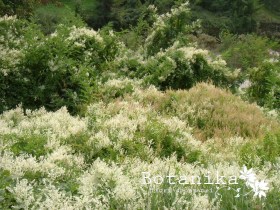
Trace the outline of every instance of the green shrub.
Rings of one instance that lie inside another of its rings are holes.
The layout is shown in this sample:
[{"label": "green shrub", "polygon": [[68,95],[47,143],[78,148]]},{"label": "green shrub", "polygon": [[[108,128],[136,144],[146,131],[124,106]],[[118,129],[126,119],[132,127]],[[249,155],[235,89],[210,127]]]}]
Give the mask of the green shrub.
[{"label": "green shrub", "polygon": [[110,14],[110,21],[112,21],[116,29],[128,28],[132,25],[136,25],[139,18],[140,18],[141,14],[145,9],[145,7],[142,2],[143,1],[137,0],[132,1],[122,0],[113,0],[112,2]]},{"label": "green shrub", "polygon": [[49,4],[45,6],[41,6],[37,8],[36,9],[32,17],[32,21],[39,25],[44,34],[50,34],[54,32],[60,23],[61,24],[71,27],[72,26],[83,26],[85,25],[80,17],[78,16],[71,10],[67,7],[58,7],[52,4]]},{"label": "green shrub", "polygon": [[[256,14],[260,7],[260,4],[258,0],[249,0],[245,1],[239,0],[211,0],[213,1],[205,0],[191,0],[193,5],[197,5],[205,9],[203,13],[207,13],[212,12],[211,16],[210,21],[208,16],[204,17],[202,15],[198,15],[203,19],[211,26],[216,25],[215,30],[219,31],[222,29],[228,29],[232,32],[237,33],[243,33],[252,32],[256,31],[257,27]],[[225,28],[221,22],[224,22],[226,18],[227,24]],[[202,13],[199,7],[198,12]],[[219,22],[220,19],[220,24]]]},{"label": "green shrub", "polygon": [[274,47],[275,47],[276,43],[268,39],[268,38],[255,35],[252,34],[236,36],[234,35],[224,33],[221,37],[221,41],[222,43],[220,47],[223,52],[222,54],[223,58],[227,61],[227,63],[230,67],[237,68],[241,68],[245,73],[248,68],[257,67],[261,65],[264,60],[269,58],[269,50]]},{"label": "green shrub", "polygon": [[277,12],[279,12],[280,10],[280,2],[276,0],[261,0],[261,1],[268,9],[273,10]]},{"label": "green shrub", "polygon": [[275,162],[278,157],[279,159],[280,155],[280,133],[276,133],[278,134],[267,134],[264,139],[263,144],[263,151],[267,154],[263,154],[262,157],[263,159],[268,161],[271,162]]},{"label": "green shrub", "polygon": [[[163,158],[165,157],[169,157],[174,153],[176,154],[178,159],[180,160],[180,159],[184,158],[188,160],[186,157],[187,153],[187,148],[185,148],[177,142],[176,141],[176,133],[173,133],[169,131],[161,124],[157,122],[150,122],[146,128],[143,133],[144,133],[145,138],[152,141],[151,145],[156,155]],[[198,160],[198,158],[196,159],[191,158],[189,162],[194,162]]]},{"label": "green shrub", "polygon": [[228,69],[224,65],[223,61],[218,59],[213,62],[207,57],[209,52],[198,49],[191,47],[187,48],[183,48],[171,49],[165,53],[159,54],[154,58],[149,59],[145,68],[145,70],[140,69],[139,74],[146,74],[145,81],[150,84],[154,84],[164,90],[169,88],[176,89],[188,89],[192,87],[197,83],[202,82],[212,82],[216,85],[221,87],[230,88],[234,88],[234,74]]},{"label": "green shrub", "polygon": [[251,69],[249,76],[249,77],[251,84],[247,91],[248,94],[250,99],[257,102],[260,106],[264,106],[270,109],[276,109],[276,110],[280,108],[280,78],[279,76],[280,72],[279,61],[275,62],[277,63],[265,62],[260,66],[256,68]]},{"label": "green shrub", "polygon": [[9,209],[13,207],[16,203],[16,198],[11,194],[7,188],[7,187],[11,187],[14,186],[15,182],[12,178],[9,172],[2,169],[0,169],[0,208],[3,209]]},{"label": "green shrub", "polygon": [[35,8],[39,3],[41,1],[37,0],[20,0],[22,1],[14,0],[0,0],[0,13],[4,15],[15,15],[21,18],[28,18],[32,15]]},{"label": "green shrub", "polygon": [[251,142],[244,144],[240,150],[240,160],[242,164],[245,164],[250,167],[257,166],[261,166],[265,164],[265,162],[275,163],[279,160],[280,156],[280,134],[279,132],[274,134],[273,133],[269,134],[268,134],[260,141],[255,142]]},{"label": "green shrub", "polygon": [[11,146],[11,150],[15,155],[19,155],[23,153],[26,153],[35,157],[39,158],[40,156],[44,156],[50,152],[49,150],[45,148],[45,146],[47,142],[47,138],[43,136],[37,136],[33,135],[35,136],[25,136],[17,137],[17,142]]},{"label": "green shrub", "polygon": [[64,140],[62,141],[66,144],[70,146],[75,154],[83,154],[83,155],[85,158],[86,162],[90,163],[91,162],[93,161],[94,147],[92,147],[88,145],[89,135],[85,133],[80,133],[76,135],[72,135]]},{"label": "green shrub", "polygon": [[149,35],[147,36],[145,46],[147,55],[151,56],[154,55],[162,50],[164,50],[173,45],[175,41],[181,40],[183,42],[187,42],[185,35],[190,33],[194,31],[198,28],[199,24],[198,22],[191,22],[190,17],[190,10],[187,3],[185,3],[176,8],[171,9],[171,12],[160,15],[158,15],[155,22],[149,31]]},{"label": "green shrub", "polygon": [[168,90],[165,94],[146,93],[143,99],[144,103],[151,104],[156,111],[162,114],[174,115],[186,122],[192,127],[194,128],[193,133],[197,139],[204,140],[211,138],[218,139],[216,138],[226,139],[238,136],[246,138],[263,138],[266,131],[270,129],[274,131],[279,127],[279,123],[276,121],[266,117],[257,105],[245,102],[240,98],[227,91],[218,88],[212,85],[201,83],[188,90],[180,90],[176,91],[172,90]]},{"label": "green shrub", "polygon": [[42,35],[37,27],[24,21],[4,18],[0,23],[1,32],[6,36],[15,37],[12,39],[5,39],[0,42],[3,49],[1,58],[0,75],[1,87],[0,91],[1,99],[0,112],[9,109],[14,108],[21,103],[24,109],[35,109],[44,106],[49,110],[56,110],[63,106],[67,106],[69,110],[73,115],[84,109],[84,105],[92,100],[92,94],[96,87],[96,77],[100,75],[105,65],[105,63],[113,59],[118,52],[118,43],[114,35],[110,35],[108,31],[97,32],[91,29],[83,28],[60,26],[55,33],[49,36]]},{"label": "green shrub", "polygon": [[246,166],[251,167],[256,165],[259,164],[259,158],[257,153],[256,152],[258,149],[257,145],[250,143],[246,143],[240,150],[240,155],[239,153],[240,158],[240,162],[241,164],[245,164]]},{"label": "green shrub", "polygon": [[195,47],[182,47],[177,41],[174,45],[164,51],[159,52],[155,55],[146,58],[138,52],[134,54],[131,52],[120,56],[116,61],[111,63],[113,69],[119,69],[116,73],[122,76],[128,76],[131,78],[143,79],[146,84],[152,84],[158,87],[162,90],[165,90],[170,88],[175,89],[188,89],[192,87],[197,83],[202,82],[211,82],[219,87],[230,88],[234,90],[237,84],[237,80],[238,72],[230,70],[226,65],[226,62],[219,57],[212,56],[211,53],[206,50],[199,49]]}]

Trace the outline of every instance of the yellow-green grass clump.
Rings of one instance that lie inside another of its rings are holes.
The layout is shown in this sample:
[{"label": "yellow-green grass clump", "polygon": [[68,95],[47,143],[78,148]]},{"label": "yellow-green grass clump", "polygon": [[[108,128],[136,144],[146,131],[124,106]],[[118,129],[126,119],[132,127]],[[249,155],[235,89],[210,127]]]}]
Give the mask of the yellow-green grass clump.
[{"label": "yellow-green grass clump", "polygon": [[159,92],[155,89],[152,91],[151,89],[138,94],[142,103],[152,105],[154,109],[163,114],[171,116],[175,116],[188,123],[189,126],[193,127],[196,138],[201,140],[205,140],[211,138],[221,138],[223,139],[236,136],[247,138],[262,138],[267,131],[276,131],[280,124],[275,120],[268,118],[256,104],[251,104],[234,95],[228,91],[220,89],[212,85],[204,83],[200,83],[189,90],[179,90],[177,91],[169,90],[165,92]]}]

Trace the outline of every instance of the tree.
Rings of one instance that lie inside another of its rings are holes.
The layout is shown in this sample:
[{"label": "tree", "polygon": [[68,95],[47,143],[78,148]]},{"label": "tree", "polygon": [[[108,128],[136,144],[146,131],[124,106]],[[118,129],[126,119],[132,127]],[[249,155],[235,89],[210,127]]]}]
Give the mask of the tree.
[{"label": "tree", "polygon": [[260,5],[259,0],[193,0],[190,2],[194,5],[196,5],[214,13],[215,13],[215,16],[223,16],[228,18],[231,23],[230,30],[235,33],[240,33],[253,32],[255,31],[257,26],[257,22],[255,17],[256,13],[260,7]]},{"label": "tree", "polygon": [[18,17],[22,17],[24,18],[29,17],[32,15],[34,7],[35,7],[38,2],[39,4],[39,0],[0,0],[0,11],[1,15],[17,15]]},{"label": "tree", "polygon": [[235,0],[231,2],[231,14],[234,32],[238,33],[253,32],[255,31],[257,26],[257,22],[255,18],[255,15],[259,8],[259,1],[257,0]]},{"label": "tree", "polygon": [[123,28],[127,28],[131,25],[136,25],[137,21],[142,13],[145,9],[146,8],[143,3],[139,0],[113,0],[111,16],[111,19],[113,23],[115,28],[119,29]]},{"label": "tree", "polygon": [[101,27],[110,21],[110,15],[113,2],[113,0],[103,0],[101,1],[97,1],[96,4],[96,10],[98,18],[99,27]]},{"label": "tree", "polygon": [[263,0],[261,1],[268,9],[273,10],[279,12],[280,12],[280,1],[278,0]]}]

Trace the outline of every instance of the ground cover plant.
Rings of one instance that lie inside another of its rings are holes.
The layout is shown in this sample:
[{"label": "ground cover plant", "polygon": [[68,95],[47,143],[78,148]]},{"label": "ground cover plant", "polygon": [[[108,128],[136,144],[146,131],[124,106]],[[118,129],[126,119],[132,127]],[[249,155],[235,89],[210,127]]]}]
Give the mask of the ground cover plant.
[{"label": "ground cover plant", "polygon": [[[54,10],[53,5],[39,6],[32,17],[26,19],[5,15],[0,18],[0,209],[139,209],[278,209],[280,205],[280,123],[279,118],[280,96],[279,57],[277,41],[254,34],[241,35],[221,34],[221,40],[216,40],[210,35],[206,35],[200,20],[193,20],[192,11],[188,3],[164,1],[157,12],[156,6],[142,6],[152,2],[138,1],[139,15],[129,30],[117,31],[109,24],[96,31],[86,25],[75,9],[82,3],[71,1],[67,10],[70,19],[57,16],[57,23],[46,30],[41,30],[47,20],[40,22],[45,9]],[[128,4],[122,8],[123,1],[114,1],[115,9],[124,12],[118,16],[118,24],[128,26],[130,19],[123,20],[127,13],[134,14],[135,6]],[[243,43],[259,51],[251,56]],[[93,5],[100,8],[110,5],[110,1],[106,2]],[[132,33],[138,43],[125,39]],[[61,7],[68,2],[53,1]],[[214,49],[208,46],[209,40],[216,45]],[[166,10],[165,5],[173,6],[171,10]],[[211,9],[215,10],[217,4],[211,4]],[[86,10],[85,4],[81,9]]]}]

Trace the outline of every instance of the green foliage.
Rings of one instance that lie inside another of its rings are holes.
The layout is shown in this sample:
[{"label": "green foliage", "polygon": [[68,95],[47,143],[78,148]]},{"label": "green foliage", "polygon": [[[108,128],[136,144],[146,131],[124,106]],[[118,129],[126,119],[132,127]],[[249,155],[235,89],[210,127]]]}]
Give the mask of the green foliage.
[{"label": "green foliage", "polygon": [[23,153],[26,153],[33,156],[38,158],[45,155],[49,152],[45,147],[47,140],[44,136],[37,136],[33,135],[35,136],[25,136],[17,137],[17,142],[11,146],[11,150],[15,155],[19,155]]},{"label": "green foliage", "polygon": [[87,144],[89,139],[89,135],[85,133],[78,133],[80,134],[69,136],[71,137],[69,137],[62,141],[64,142],[71,147],[74,153],[79,154],[83,154],[87,163],[89,163],[93,161],[94,148],[91,147]]},{"label": "green foliage", "polygon": [[[212,12],[217,16],[221,16],[229,18],[230,25],[228,29],[232,32],[237,33],[241,33],[252,32],[256,31],[257,27],[256,14],[260,7],[260,5],[259,0],[249,0],[245,1],[241,0],[231,0],[233,1],[225,0],[215,0],[211,1],[207,0],[193,0],[192,3]],[[222,28],[218,27],[217,29],[219,30]],[[210,21],[206,19],[205,19],[205,21]],[[212,22],[211,20],[210,23]]]},{"label": "green foliage", "polygon": [[275,160],[280,157],[280,132],[276,134],[267,134],[265,138],[264,137],[263,146],[263,151],[261,151],[265,153],[266,154],[262,154],[262,159],[266,160],[265,161],[273,162],[277,161]]},{"label": "green foliage", "polygon": [[[96,78],[105,63],[113,58],[118,52],[118,43],[115,36],[111,36],[108,31],[96,32],[86,28],[81,28],[60,26],[55,33],[50,36],[43,36],[38,29],[31,24],[17,20],[12,20],[13,23],[9,30],[5,31],[4,36],[15,36],[18,41],[11,43],[5,40],[1,43],[3,47],[8,48],[16,45],[18,56],[16,62],[8,57],[13,54],[6,55],[9,51],[4,51],[6,54],[0,73],[1,87],[1,101],[1,112],[22,103],[23,108],[34,109],[44,106],[49,110],[56,110],[63,106],[67,106],[71,113],[77,113],[83,109],[84,104],[90,101],[92,97],[91,94],[95,90]],[[2,20],[1,27],[3,30],[9,26]],[[17,27],[18,31],[14,31]],[[6,69],[10,69],[8,73]]]},{"label": "green foliage", "polygon": [[269,192],[267,196],[267,209],[272,209],[278,206],[280,206],[280,193],[277,189],[277,187],[273,187],[275,188]]},{"label": "green foliage", "polygon": [[133,26],[133,25],[128,29],[119,32],[120,40],[128,47],[133,50],[137,50],[138,49],[145,44],[145,40],[149,33],[149,31],[151,27],[156,20],[157,14],[157,10],[151,6],[144,10],[141,14],[137,21],[137,24]]},{"label": "green foliage", "polygon": [[[198,34],[199,22],[193,22],[187,4],[175,6],[179,1],[163,0],[138,1],[110,0],[92,2],[86,6],[72,0],[69,4],[76,14],[61,5],[60,9],[50,5],[38,9],[32,22],[5,16],[0,19],[0,113],[0,144],[0,209],[140,209],[144,208],[151,209],[277,209],[279,205],[279,177],[278,168],[280,157],[280,141],[279,122],[266,116],[256,104],[249,104],[228,91],[235,89],[240,79],[238,71],[231,70],[221,57],[199,48],[190,39],[196,35],[199,47],[217,48],[218,40],[210,36]],[[262,59],[269,59],[268,50],[274,46],[268,39],[253,35],[236,36],[223,35],[220,49],[230,66],[244,69],[243,77],[247,76],[247,69],[252,69],[249,73],[251,83],[247,97],[268,109],[279,109],[279,53],[272,51],[276,56],[265,63]],[[243,164],[252,167],[259,167],[261,177],[257,177],[251,185],[240,177],[236,185],[224,184],[169,184],[165,178],[164,183],[147,186],[140,182],[141,172],[148,171],[156,175],[201,175],[207,171],[219,175],[237,175]],[[202,0],[196,3],[209,9],[234,18],[233,31],[252,31],[254,26],[254,1]],[[99,28],[111,21],[114,23],[97,31],[84,27],[78,15],[85,12],[94,26]],[[159,14],[174,5],[170,13],[157,15],[155,6],[147,7],[150,2],[159,7]],[[225,23],[218,18],[210,21],[219,27]],[[118,29],[132,27],[124,32],[114,34],[113,27]],[[269,189],[265,187],[266,183],[258,182],[264,175],[268,179]],[[253,195],[267,195],[266,201]],[[66,109],[81,116],[71,116]],[[62,10],[67,12],[63,15],[55,14]],[[155,191],[147,191],[151,186]]]},{"label": "green foliage", "polygon": [[144,5],[142,4],[140,0],[131,1],[127,0],[113,0],[111,8],[110,19],[113,23],[115,28],[119,29],[123,28],[127,28],[131,25],[136,25],[138,20],[145,9]]},{"label": "green foliage", "polygon": [[86,2],[81,3],[77,3],[75,11],[82,16],[85,21],[91,26],[96,29],[104,26],[108,24],[108,23],[112,23],[114,29],[118,31],[122,29],[127,29],[138,24],[139,19],[143,18],[143,13],[145,13],[149,10],[148,7],[151,4],[155,5],[159,10],[160,14],[161,13],[169,11],[171,7],[175,4],[175,0],[155,1],[142,1],[138,0],[134,1],[122,0],[109,0],[105,1],[96,1],[88,5]]},{"label": "green foliage", "polygon": [[106,83],[105,82],[105,86],[101,86],[99,87],[99,91],[102,96],[102,97],[105,101],[107,99],[111,100],[116,98],[123,97],[124,95],[133,93],[134,89],[134,87],[132,83],[128,82],[129,83],[124,84],[124,86],[120,87],[109,87],[111,86],[106,87]]},{"label": "green foliage", "polygon": [[251,69],[251,71],[249,77],[252,84],[251,85],[248,90],[248,94],[250,99],[257,102],[260,106],[264,106],[271,109],[279,109],[280,105],[280,80],[279,76],[280,72],[279,62],[273,63],[269,62],[265,62],[259,67]]},{"label": "green foliage", "polygon": [[267,162],[275,163],[280,157],[280,133],[278,132],[279,133],[275,133],[267,134],[261,141],[253,142],[255,143],[249,142],[245,144],[244,144],[240,150],[240,155],[239,153],[241,163],[251,167],[258,165],[258,166],[262,166]]},{"label": "green foliage", "polygon": [[41,172],[37,171],[35,172],[31,170],[29,170],[25,172],[23,178],[31,181],[36,181],[34,180],[39,181],[43,178],[46,178],[46,175]]},{"label": "green foliage", "polygon": [[3,209],[9,209],[16,204],[16,200],[12,194],[11,194],[7,188],[7,187],[11,187],[13,186],[15,182],[12,178],[9,172],[10,171],[7,171],[0,169],[0,208]]},{"label": "green foliage", "polygon": [[34,13],[32,19],[36,24],[40,25],[41,29],[42,30],[44,34],[50,34],[54,32],[60,23],[61,24],[71,27],[72,26],[84,26],[84,24],[81,18],[74,13],[70,8],[66,7],[58,7],[52,4],[47,4],[49,5],[37,7]]},{"label": "green foliage", "polygon": [[[136,25],[137,21],[140,17],[143,11],[147,8],[139,1],[115,0],[106,0],[104,1],[94,1],[90,3],[77,3],[75,7],[76,14],[79,14],[85,21],[88,25],[96,29],[101,28],[105,26],[109,23],[113,23],[112,24],[115,30],[127,29],[132,25]],[[86,4],[86,6],[83,5]]]},{"label": "green foliage", "polygon": [[[220,204],[220,209],[232,209],[233,206],[238,209],[246,210],[257,209],[262,205],[261,200],[259,199],[251,199],[248,197],[240,198],[242,197],[235,197],[236,192],[232,191],[229,191],[229,190],[225,188],[218,191],[222,194],[222,200]],[[247,188],[241,185],[243,184],[237,184],[239,185],[235,185],[235,187],[241,189],[239,193],[242,195],[246,194],[246,190],[249,191],[251,190],[249,189],[245,189]],[[213,197],[214,199],[216,195],[215,194]]]},{"label": "green foliage", "polygon": [[241,68],[245,73],[248,68],[256,67],[261,65],[264,60],[269,58],[269,50],[276,46],[276,43],[272,41],[265,37],[258,36],[253,34],[243,35],[238,36],[225,33],[221,34],[221,44],[220,48],[223,52],[223,58],[226,60],[228,65],[234,68]]},{"label": "green foliage", "polygon": [[197,20],[195,19],[199,19],[201,22],[201,30],[202,32],[215,37],[218,38],[220,33],[225,30],[227,30],[231,31],[231,21],[229,17],[218,14],[207,10],[207,8],[203,8],[199,7],[199,9],[192,9],[192,19]]},{"label": "green foliage", "polygon": [[257,10],[258,12],[259,6],[259,0],[249,0],[245,1],[241,0],[233,0],[235,1],[231,1],[231,15],[233,26],[233,32],[240,33],[252,32],[256,31],[257,26],[256,17],[255,18]]},{"label": "green foliage", "polygon": [[188,152],[186,147],[185,149],[180,143],[176,142],[176,133],[173,133],[169,131],[161,124],[157,122],[150,122],[150,123],[143,132],[146,139],[150,139],[151,141],[151,146],[157,155],[161,157],[170,157],[174,152],[177,156],[178,160],[185,159],[185,161],[190,162],[194,162],[198,161],[199,157],[199,151],[196,155],[196,151],[194,151],[190,152],[190,157],[187,156]]},{"label": "green foliage", "polygon": [[[206,60],[205,55],[201,52],[194,53],[193,58],[189,60],[186,58],[183,50],[178,49],[170,51],[163,56],[160,56],[158,60],[152,59],[148,63],[146,68],[147,70],[142,72],[143,74],[147,73],[151,74],[144,79],[150,84],[154,84],[164,90],[169,88],[176,89],[188,89],[194,86],[196,83],[210,81],[214,84],[221,87],[231,87],[232,82],[230,77],[230,73],[227,75],[227,70],[218,67],[214,67]],[[195,49],[190,48],[185,50],[190,52]]]},{"label": "green foliage", "polygon": [[96,29],[98,29],[106,25],[110,20],[110,14],[113,1],[114,0],[106,0],[102,1],[93,1],[87,4],[88,5],[82,8],[82,6],[79,11],[75,10],[78,12],[88,25]]},{"label": "green foliage", "polygon": [[[67,45],[62,44],[62,40],[59,37],[58,39],[48,40],[45,45],[29,48],[25,54],[25,58],[23,61],[23,65],[25,68],[21,70],[21,74],[24,75],[28,82],[24,87],[21,97],[23,97],[25,101],[22,101],[23,107],[33,109],[37,107],[44,106],[48,109],[55,110],[63,106],[67,106],[72,113],[77,113],[79,104],[80,104],[89,100],[89,91],[92,89],[93,85],[88,75],[91,70],[87,67],[74,60],[70,53],[68,59],[64,57],[68,52]],[[24,92],[29,93],[28,96],[24,96]],[[76,49],[72,49],[74,54]],[[60,60],[59,58],[64,58],[64,60]]]},{"label": "green foliage", "polygon": [[211,0],[213,1],[207,0],[191,0],[191,3],[197,5],[198,5],[211,11],[220,12],[224,12],[225,10],[229,10],[229,6],[231,2],[230,0]]},{"label": "green foliage", "polygon": [[35,7],[38,5],[39,1],[40,0],[19,0],[21,1],[15,0],[0,0],[0,13],[4,15],[17,15],[17,16],[22,18],[26,18],[30,17],[33,13]]},{"label": "green foliage", "polygon": [[[8,18],[4,18],[0,23],[0,33],[3,38],[0,42],[2,54],[0,58],[0,89],[1,93],[0,104],[0,112],[2,112],[10,107],[14,107],[19,104],[21,100],[20,91],[24,91],[24,85],[23,78],[17,70],[20,65],[21,59],[23,59],[23,52],[22,54],[23,47],[27,42],[31,44],[36,43],[36,39],[41,39],[42,35],[37,25],[31,24],[24,20],[17,20],[12,17]],[[23,82],[19,82],[20,79]]]},{"label": "green foliage", "polygon": [[210,54],[207,50],[203,50],[192,47],[181,47],[177,42],[173,46],[164,51],[158,53],[154,56],[150,56],[146,59],[139,55],[130,57],[125,57],[119,61],[113,63],[111,68],[122,69],[124,70],[117,73],[124,76],[128,75],[130,77],[143,79],[145,83],[154,85],[158,87],[162,90],[165,90],[170,88],[175,89],[188,89],[200,82],[208,82],[210,81],[217,86],[235,89],[236,72],[233,72],[225,66],[225,61],[219,58],[210,58]]},{"label": "green foliage", "polygon": [[[201,151],[186,146],[186,144],[181,144],[175,140],[180,137],[181,134],[178,132],[172,132],[168,131],[166,127],[162,124],[156,121],[151,121],[146,126],[144,130],[140,130],[135,133],[135,139],[116,139],[116,134],[112,133],[109,136],[112,141],[121,141],[121,152],[119,151],[111,145],[104,147],[100,149],[94,145],[89,146],[89,137],[84,138],[80,136],[70,137],[67,141],[76,152],[83,154],[87,162],[91,163],[98,158],[108,161],[121,161],[125,159],[125,157],[135,157],[139,158],[144,161],[150,161],[149,153],[147,151],[147,146],[149,143],[155,157],[166,158],[170,157],[175,154],[179,160],[185,161],[189,163],[199,162],[203,161],[203,157]],[[140,139],[145,139],[145,143],[144,141]]]},{"label": "green foliage", "polygon": [[166,49],[174,44],[174,42],[179,40],[186,44],[187,42],[184,36],[198,29],[198,22],[191,22],[190,17],[190,11],[186,3],[172,9],[170,13],[168,13],[158,16],[155,22],[149,31],[149,34],[146,40],[146,46],[147,55],[151,56],[161,51]]},{"label": "green foliage", "polygon": [[173,8],[170,13],[160,15],[154,15],[156,22],[149,28],[149,22],[139,22],[140,29],[134,33],[136,37],[142,36],[142,28],[140,27],[142,23],[149,29],[144,42],[144,48],[141,48],[135,52],[128,51],[118,59],[110,64],[112,69],[119,69],[124,70],[115,72],[123,76],[128,76],[132,78],[141,78],[148,84],[152,84],[163,90],[170,88],[177,89],[192,88],[196,83],[204,81],[212,81],[215,85],[223,87],[233,88],[235,84],[235,74],[225,66],[225,62],[219,58],[212,58],[209,52],[204,50],[198,49],[189,44],[189,40],[188,35],[198,27],[198,22],[190,22],[190,13],[187,4],[183,4],[178,7]]},{"label": "green foliage", "polygon": [[[261,138],[266,130],[268,128],[262,128],[262,124],[270,124],[269,128],[276,129],[278,125],[271,121],[263,117],[263,113],[256,107],[244,102],[239,98],[227,92],[222,91],[219,89],[209,85],[203,84],[198,84],[187,92],[170,93],[167,101],[170,106],[167,110],[172,113],[176,113],[179,118],[181,113],[185,113],[182,119],[188,122],[188,124],[194,128],[194,133],[197,138],[201,140],[206,140],[212,138],[219,138],[224,139],[236,136],[239,136],[253,138]],[[250,120],[254,118],[254,121]],[[191,111],[187,111],[191,109]]]},{"label": "green foliage", "polygon": [[160,14],[165,13],[171,10],[169,9],[175,6],[177,6],[185,2],[184,0],[147,0],[143,2],[147,3],[145,4],[148,5],[155,5],[158,10],[158,11]]},{"label": "green foliage", "polygon": [[273,10],[279,12],[280,10],[280,2],[277,0],[261,0],[261,1],[265,6],[271,10]]}]

